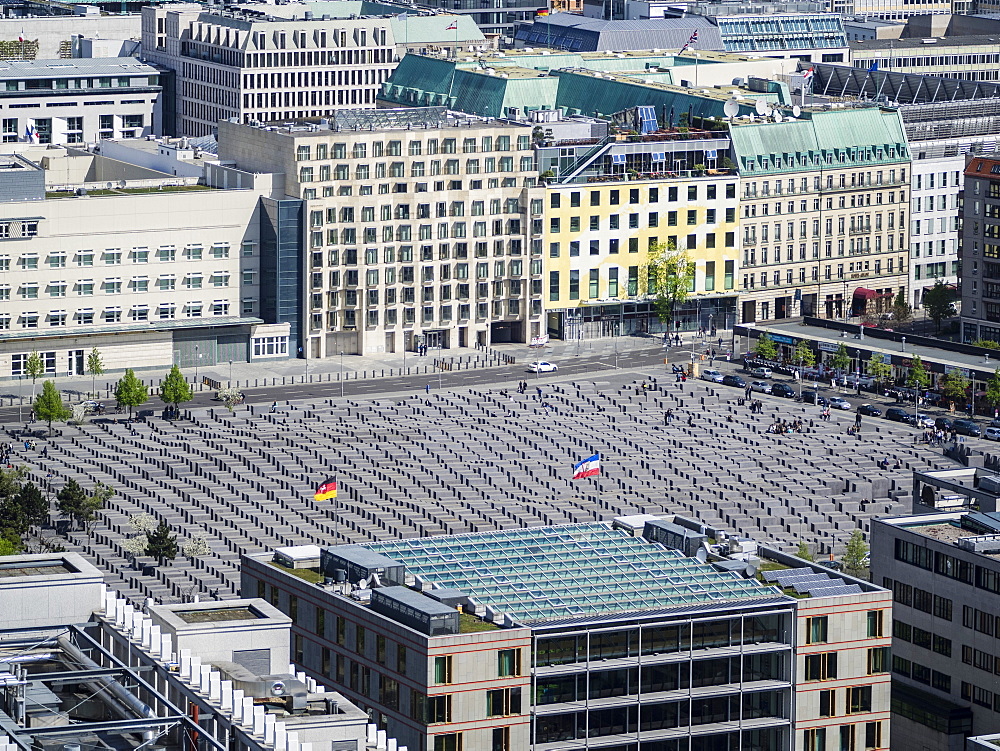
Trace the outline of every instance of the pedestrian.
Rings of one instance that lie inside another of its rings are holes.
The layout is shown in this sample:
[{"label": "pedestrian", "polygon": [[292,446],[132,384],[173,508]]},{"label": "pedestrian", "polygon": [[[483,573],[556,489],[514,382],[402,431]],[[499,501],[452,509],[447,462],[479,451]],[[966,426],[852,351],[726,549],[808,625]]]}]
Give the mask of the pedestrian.
[{"label": "pedestrian", "polygon": [[541,398],[542,394],[543,396],[541,387],[538,387],[536,386],[537,395],[540,399]]},{"label": "pedestrian", "polygon": [[274,401],[271,406],[270,409],[270,413],[275,413],[277,408],[277,401]]},{"label": "pedestrian", "polygon": [[862,416],[860,412],[859,411],[856,415],[855,422],[855,427],[856,429],[860,429],[862,421]]},{"label": "pedestrian", "polygon": [[34,422],[35,420],[35,412],[32,408],[29,412],[29,422]]},{"label": "pedestrian", "polygon": [[425,393],[429,394],[430,389],[430,385],[429,384],[425,384]]}]

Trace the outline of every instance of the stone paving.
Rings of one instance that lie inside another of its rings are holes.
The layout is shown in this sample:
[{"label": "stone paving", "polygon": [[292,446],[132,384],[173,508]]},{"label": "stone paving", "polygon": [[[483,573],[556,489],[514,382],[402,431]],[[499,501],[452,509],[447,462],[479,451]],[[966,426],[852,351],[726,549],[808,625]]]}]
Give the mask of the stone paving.
[{"label": "stone paving", "polygon": [[[909,512],[910,472],[953,465],[939,451],[913,443],[913,428],[867,417],[860,436],[847,435],[854,413],[835,413],[831,422],[820,421],[818,408],[762,394],[764,414],[754,415],[736,402],[743,390],[700,381],[660,381],[655,389],[641,390],[645,372],[612,371],[597,381],[570,377],[544,383],[541,398],[530,381],[527,394],[502,394],[498,387],[280,405],[275,413],[257,406],[195,411],[192,419],[170,423],[158,419],[129,428],[107,421],[70,429],[27,452],[17,443],[15,461],[28,463],[34,479],[55,493],[72,476],[88,488],[101,479],[118,492],[90,537],[75,531],[59,541],[102,566],[114,587],[129,597],[174,601],[194,595],[230,597],[239,593],[239,553],[307,543],[324,544],[578,522],[637,513],[680,513],[721,529],[793,549],[802,540],[819,552],[841,551],[852,529],[867,529],[870,518]],[[167,521],[182,541],[202,533],[212,552],[200,559],[135,570],[121,545],[130,533],[127,515],[144,511]],[[602,454],[602,477],[571,481],[572,464],[596,452]],[[776,419],[804,419],[804,432],[777,436],[765,430]],[[339,480],[338,500],[315,502],[312,493],[329,475]],[[895,469],[881,470],[875,464],[886,456]]]}]

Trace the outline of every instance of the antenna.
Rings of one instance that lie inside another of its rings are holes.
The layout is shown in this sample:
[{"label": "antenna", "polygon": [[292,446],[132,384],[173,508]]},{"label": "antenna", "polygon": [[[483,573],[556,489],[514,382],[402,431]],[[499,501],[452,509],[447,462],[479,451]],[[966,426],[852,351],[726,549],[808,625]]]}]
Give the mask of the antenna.
[{"label": "antenna", "polygon": [[725,116],[731,119],[739,113],[739,105],[737,101],[732,99],[726,101],[723,108]]},{"label": "antenna", "polygon": [[801,113],[801,109],[799,105],[794,105],[792,109],[792,111],[793,117],[797,118],[799,117]]},{"label": "antenna", "polygon": [[774,122],[778,123],[782,122],[784,118],[780,112],[776,109],[772,111]]},{"label": "antenna", "polygon": [[769,107],[767,103],[762,99],[757,99],[755,105],[755,112],[759,115],[763,117],[767,116],[769,112]]}]

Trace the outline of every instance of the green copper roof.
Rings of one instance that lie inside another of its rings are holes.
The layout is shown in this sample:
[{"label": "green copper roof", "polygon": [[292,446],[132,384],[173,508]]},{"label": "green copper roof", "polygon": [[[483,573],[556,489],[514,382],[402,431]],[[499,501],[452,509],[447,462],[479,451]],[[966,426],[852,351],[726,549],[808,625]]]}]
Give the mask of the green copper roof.
[{"label": "green copper roof", "polygon": [[899,112],[872,107],[806,113],[803,118],[779,123],[769,122],[736,125],[730,129],[734,156],[743,175],[784,173],[809,168],[819,169],[826,166],[853,166],[890,164],[908,161],[910,157]]}]

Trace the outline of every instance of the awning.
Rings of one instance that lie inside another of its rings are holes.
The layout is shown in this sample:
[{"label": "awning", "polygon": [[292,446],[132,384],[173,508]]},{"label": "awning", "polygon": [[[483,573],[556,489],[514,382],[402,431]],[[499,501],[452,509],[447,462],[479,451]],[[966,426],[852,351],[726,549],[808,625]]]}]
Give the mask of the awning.
[{"label": "awning", "polygon": [[866,288],[857,288],[852,295],[856,298],[860,297],[866,300],[869,300],[878,297],[878,293],[873,290]]}]

